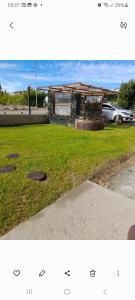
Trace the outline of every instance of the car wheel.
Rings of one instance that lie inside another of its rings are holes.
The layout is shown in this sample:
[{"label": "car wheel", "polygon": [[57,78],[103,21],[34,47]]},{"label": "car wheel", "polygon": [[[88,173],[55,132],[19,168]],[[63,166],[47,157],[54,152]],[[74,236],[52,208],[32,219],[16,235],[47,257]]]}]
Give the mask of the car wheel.
[{"label": "car wheel", "polygon": [[123,117],[120,115],[116,115],[114,118],[114,122],[117,124],[122,124],[123,122]]}]

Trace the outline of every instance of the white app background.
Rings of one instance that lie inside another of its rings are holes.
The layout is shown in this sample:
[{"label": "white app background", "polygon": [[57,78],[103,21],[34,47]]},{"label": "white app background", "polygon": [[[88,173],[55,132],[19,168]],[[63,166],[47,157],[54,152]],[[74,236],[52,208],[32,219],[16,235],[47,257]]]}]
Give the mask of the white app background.
[{"label": "white app background", "polygon": [[[105,2],[92,0],[82,0],[84,1],[72,0],[57,0],[36,1],[40,5],[37,7],[13,7],[8,7],[8,2],[4,0],[1,0],[0,7],[0,11],[3,11],[0,19],[1,37],[1,59],[83,59],[134,59],[134,42],[133,38],[134,34],[134,20],[135,2],[131,0],[128,1],[128,7],[116,7],[108,8],[102,5],[102,8],[98,7],[98,2]],[[120,26],[121,22],[128,24],[126,29]],[[114,1],[108,1],[107,3],[118,4]],[[9,26],[13,21],[13,29]],[[16,2],[21,5],[22,1]],[[125,6],[126,1],[123,1]]]}]

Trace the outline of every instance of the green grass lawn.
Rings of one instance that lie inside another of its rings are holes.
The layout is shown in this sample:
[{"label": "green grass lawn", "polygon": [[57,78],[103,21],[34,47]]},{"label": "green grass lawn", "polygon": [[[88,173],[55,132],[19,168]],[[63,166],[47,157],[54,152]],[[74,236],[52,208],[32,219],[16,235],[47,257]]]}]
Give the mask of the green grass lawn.
[{"label": "green grass lawn", "polygon": [[[96,132],[82,131],[62,126],[52,125],[35,125],[31,126],[27,126],[0,128],[0,144],[3,143],[0,147],[0,168],[5,165],[14,164],[17,170],[9,174],[0,174],[0,234],[2,234],[24,220],[28,218],[57,199],[61,195],[87,178],[92,174],[95,168],[106,163],[107,161],[135,150],[135,127],[121,126],[110,126],[105,128],[105,130]],[[44,182],[34,182],[26,178],[28,172],[33,170],[42,170],[47,173],[48,179]],[[14,159],[7,159],[6,156],[11,153],[19,153],[21,157]]]}]

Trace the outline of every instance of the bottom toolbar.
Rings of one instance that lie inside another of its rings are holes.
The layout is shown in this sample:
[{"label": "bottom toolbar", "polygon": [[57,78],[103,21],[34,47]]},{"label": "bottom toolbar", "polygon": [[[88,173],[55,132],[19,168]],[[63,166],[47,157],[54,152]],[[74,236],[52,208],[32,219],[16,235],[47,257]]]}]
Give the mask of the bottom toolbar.
[{"label": "bottom toolbar", "polygon": [[74,300],[83,299],[88,300],[92,299],[97,300],[108,299],[112,300],[117,299],[135,299],[134,280],[134,275],[135,269],[134,262],[135,244],[128,241],[42,241],[0,241],[0,280],[1,284],[0,295],[0,299],[6,299],[23,300],[27,299],[40,300],[45,299],[49,300],[56,299],[62,300],[67,299]]}]

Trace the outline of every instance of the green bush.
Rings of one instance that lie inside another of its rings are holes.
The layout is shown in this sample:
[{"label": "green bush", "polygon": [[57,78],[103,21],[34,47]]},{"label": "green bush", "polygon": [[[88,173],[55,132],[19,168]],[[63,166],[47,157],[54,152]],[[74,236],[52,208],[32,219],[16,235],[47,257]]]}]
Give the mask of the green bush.
[{"label": "green bush", "polygon": [[135,80],[129,80],[128,82],[124,83],[121,84],[119,92],[118,103],[119,105],[126,109],[133,109],[135,106]]},{"label": "green bush", "polygon": [[[5,91],[1,91],[0,94],[0,104],[7,105],[27,105],[28,103],[28,95],[27,91],[19,95],[20,94],[10,94]],[[43,92],[39,92],[38,90],[37,95],[37,99],[38,107],[42,107],[45,98],[45,94]],[[30,95],[30,102],[31,106],[35,106],[36,104],[36,94],[35,90],[31,90]]]}]

